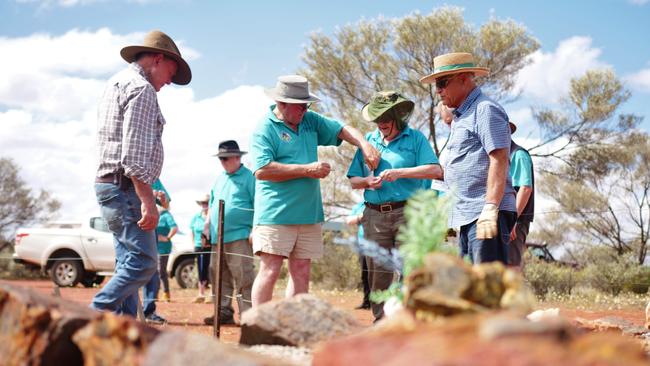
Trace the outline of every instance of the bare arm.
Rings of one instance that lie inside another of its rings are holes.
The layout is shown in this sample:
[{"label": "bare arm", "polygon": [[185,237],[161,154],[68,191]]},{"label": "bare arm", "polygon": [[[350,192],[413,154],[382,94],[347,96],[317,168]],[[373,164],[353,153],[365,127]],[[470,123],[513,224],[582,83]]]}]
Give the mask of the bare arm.
[{"label": "bare arm", "polygon": [[489,163],[487,183],[486,203],[494,204],[498,208],[503,197],[506,179],[508,173],[509,161],[508,150],[504,148],[505,149],[496,149],[489,153]]},{"label": "bare arm", "polygon": [[379,163],[380,158],[380,154],[364,137],[358,130],[350,126],[344,126],[339,133],[338,138],[358,147],[361,151],[364,157],[364,160],[371,170],[375,170]]},{"label": "bare arm", "polygon": [[426,179],[441,179],[443,178],[441,166],[437,164],[429,164],[406,168],[389,169],[382,171],[380,175],[381,178],[386,181],[391,182],[401,178]]},{"label": "bare arm", "polygon": [[158,224],[159,214],[155,204],[155,200],[151,186],[141,181],[134,177],[131,177],[131,181],[133,182],[136,193],[141,202],[141,207],[142,217],[137,223],[142,230],[147,231],[154,230]]},{"label": "bare arm", "polygon": [[377,189],[381,188],[382,182],[382,177],[377,177],[369,176],[367,177],[350,177],[350,182],[353,189]]},{"label": "bare arm", "polygon": [[286,164],[275,162],[271,162],[253,173],[258,180],[266,180],[274,182],[280,182],[300,178],[313,178],[318,179],[326,177],[329,173],[331,169],[329,163],[320,162],[316,162],[308,164]]},{"label": "bare arm", "polygon": [[521,186],[518,191],[517,193],[516,200],[517,216],[520,217],[528,202],[533,190],[531,186]]}]

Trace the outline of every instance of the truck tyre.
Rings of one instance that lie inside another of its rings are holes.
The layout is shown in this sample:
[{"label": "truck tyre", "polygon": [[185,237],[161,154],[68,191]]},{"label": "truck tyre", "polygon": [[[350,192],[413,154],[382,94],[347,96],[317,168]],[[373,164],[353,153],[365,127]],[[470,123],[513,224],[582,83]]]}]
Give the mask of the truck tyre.
[{"label": "truck tyre", "polygon": [[198,275],[194,257],[186,257],[181,260],[176,268],[175,273],[175,277],[178,284],[181,288],[198,288]]},{"label": "truck tyre", "polygon": [[54,283],[60,287],[74,287],[80,282],[84,275],[84,271],[80,260],[70,259],[54,259],[54,263],[51,267],[50,274]]}]

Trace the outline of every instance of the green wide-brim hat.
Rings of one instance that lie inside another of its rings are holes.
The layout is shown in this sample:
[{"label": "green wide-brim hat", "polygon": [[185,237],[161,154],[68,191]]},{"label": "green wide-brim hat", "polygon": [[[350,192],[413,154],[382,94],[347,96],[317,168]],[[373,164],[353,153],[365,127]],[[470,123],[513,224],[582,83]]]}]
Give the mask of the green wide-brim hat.
[{"label": "green wide-brim hat", "polygon": [[381,91],[374,94],[366,105],[364,105],[361,112],[363,119],[370,122],[374,122],[385,113],[395,107],[397,108],[398,117],[403,118],[402,117],[407,116],[412,112],[415,106],[414,102],[406,98],[396,91]]}]

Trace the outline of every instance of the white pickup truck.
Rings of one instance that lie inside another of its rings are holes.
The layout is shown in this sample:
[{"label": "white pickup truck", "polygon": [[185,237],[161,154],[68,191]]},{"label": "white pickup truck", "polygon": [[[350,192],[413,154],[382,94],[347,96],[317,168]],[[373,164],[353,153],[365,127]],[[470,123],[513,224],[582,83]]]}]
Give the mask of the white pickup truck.
[{"label": "white pickup truck", "polygon": [[[106,275],[111,275],[114,270],[115,256],[113,238],[104,221],[101,217],[92,217],[86,223],[72,222],[59,222],[49,223],[39,228],[19,228],[16,234],[14,261],[20,263],[39,267],[50,276],[59,287],[74,286],[81,282],[86,288],[101,283]],[[175,277],[179,285],[184,288],[197,287],[197,277],[195,266],[194,246],[189,236],[178,234],[174,238],[167,269],[170,277]]]}]

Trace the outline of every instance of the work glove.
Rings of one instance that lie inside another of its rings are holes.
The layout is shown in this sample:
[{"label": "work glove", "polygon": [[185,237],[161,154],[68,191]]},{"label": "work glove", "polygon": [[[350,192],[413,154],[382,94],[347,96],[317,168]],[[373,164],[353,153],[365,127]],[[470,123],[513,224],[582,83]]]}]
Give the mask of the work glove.
[{"label": "work glove", "polygon": [[476,233],[476,238],[480,240],[490,239],[494,237],[497,233],[497,229],[498,207],[494,204],[488,203],[485,204],[477,222]]}]

